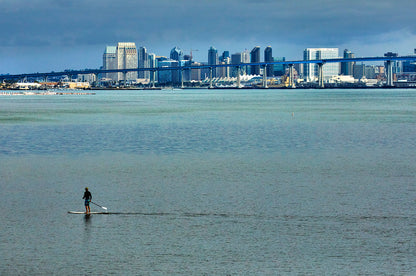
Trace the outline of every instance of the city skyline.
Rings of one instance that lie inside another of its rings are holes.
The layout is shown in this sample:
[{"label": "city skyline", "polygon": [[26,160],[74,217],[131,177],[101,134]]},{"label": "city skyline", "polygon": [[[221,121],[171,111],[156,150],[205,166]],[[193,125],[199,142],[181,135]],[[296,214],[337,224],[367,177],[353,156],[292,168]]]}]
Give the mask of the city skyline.
[{"label": "city skyline", "polygon": [[[73,70],[69,69],[62,72],[49,72],[18,75],[4,75],[13,78],[43,78],[61,76],[65,75],[72,81],[75,74],[78,82],[88,82],[88,85],[112,87],[116,85],[127,86],[143,85],[151,83],[155,89],[155,81],[162,85],[180,85],[185,88],[184,82],[192,83],[191,85],[205,86],[209,80],[209,87],[213,88],[213,81],[220,82],[219,86],[230,85],[236,81],[236,87],[241,88],[245,86],[252,87],[260,81],[259,76],[261,76],[263,88],[268,88],[269,76],[271,85],[295,88],[297,83],[303,87],[318,86],[323,89],[327,83],[334,87],[339,85],[354,86],[383,86],[394,87],[394,81],[410,81],[409,86],[414,86],[415,74],[414,62],[416,57],[416,48],[411,56],[400,56],[396,53],[388,52],[382,57],[367,57],[355,58],[353,53],[347,49],[344,50],[344,57],[340,57],[338,48],[308,48],[304,50],[303,60],[285,62],[266,66],[265,64],[286,59],[272,56],[272,46],[267,46],[264,50],[264,61],[261,60],[260,53],[261,48],[257,45],[250,51],[246,50],[242,52],[230,55],[228,51],[224,51],[219,57],[217,49],[211,46],[208,52],[208,62],[202,67],[197,67],[202,64],[193,60],[191,55],[183,55],[183,51],[176,46],[170,50],[170,58],[163,56],[157,56],[153,53],[148,54],[145,47],[137,48],[135,42],[118,42],[116,46],[106,46],[103,55],[103,67],[95,69]],[[146,68],[158,68],[154,72],[144,71],[150,75],[146,78],[140,78],[141,69]],[[363,61],[384,62],[384,66],[365,65]],[[353,71],[346,73],[342,65],[346,63]],[[245,83],[242,87],[240,79],[243,74]],[[114,74],[106,70],[115,70],[121,70]],[[266,74],[266,69],[272,69],[270,74]],[[237,77],[234,81],[228,77]],[[351,60],[342,61],[345,57]],[[184,71],[180,72],[179,68],[184,68]],[[187,66],[194,67],[186,70]],[[405,67],[409,71],[403,71]],[[273,77],[283,77],[277,79]]]},{"label": "city skyline", "polygon": [[214,1],[194,1],[184,0],[178,3],[165,0],[147,1],[106,1],[90,0],[79,5],[77,1],[71,0],[60,3],[51,0],[21,1],[1,0],[0,21],[3,26],[7,26],[0,35],[0,74],[34,72],[60,71],[65,69],[98,68],[101,64],[103,48],[121,41],[133,41],[139,47],[146,47],[148,53],[169,56],[169,51],[176,45],[189,55],[190,49],[200,49],[193,53],[194,60],[206,62],[208,48],[213,45],[220,53],[228,51],[232,54],[260,46],[262,50],[269,46],[273,47],[273,55],[291,60],[301,60],[305,48],[329,48],[350,49],[357,56],[381,56],[386,52],[394,52],[404,55],[411,54],[416,45],[416,24],[413,19],[416,2],[404,1],[370,0],[363,3],[359,1],[308,1],[298,0],[287,3],[265,0],[253,2],[229,0],[224,2]]}]

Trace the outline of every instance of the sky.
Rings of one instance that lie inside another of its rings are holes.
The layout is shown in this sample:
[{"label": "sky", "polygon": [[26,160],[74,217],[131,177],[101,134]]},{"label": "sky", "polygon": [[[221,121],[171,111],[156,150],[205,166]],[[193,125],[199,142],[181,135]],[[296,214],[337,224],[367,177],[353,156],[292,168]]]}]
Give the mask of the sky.
[{"label": "sky", "polygon": [[380,56],[389,51],[405,55],[413,53],[416,46],[416,22],[415,18],[416,0],[259,0],[78,0],[0,0],[0,70],[0,74],[13,74],[39,72],[62,71],[66,69],[92,69],[102,67],[102,56],[106,45],[115,45],[119,42],[135,42],[137,47],[143,46],[147,48],[148,52],[163,56],[169,56],[170,50],[176,46],[180,48],[188,55],[192,48],[194,60],[206,63],[209,49],[212,45],[221,53],[227,49],[231,54],[260,46],[263,52],[265,47],[272,46],[274,57],[286,57],[286,60],[301,60],[304,48],[318,48],[335,47],[340,49],[340,55],[345,48],[351,50],[357,57],[372,56]]}]

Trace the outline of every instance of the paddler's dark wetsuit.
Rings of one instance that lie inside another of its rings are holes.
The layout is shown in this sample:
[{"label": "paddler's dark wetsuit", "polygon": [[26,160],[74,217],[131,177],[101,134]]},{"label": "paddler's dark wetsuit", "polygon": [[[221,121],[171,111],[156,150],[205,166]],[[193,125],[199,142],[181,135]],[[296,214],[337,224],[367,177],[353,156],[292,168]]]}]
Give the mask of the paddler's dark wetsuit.
[{"label": "paddler's dark wetsuit", "polygon": [[89,204],[92,199],[92,195],[91,194],[88,190],[88,188],[85,188],[85,190],[84,194],[83,199],[85,199],[85,205],[86,213],[90,213],[90,208]]}]

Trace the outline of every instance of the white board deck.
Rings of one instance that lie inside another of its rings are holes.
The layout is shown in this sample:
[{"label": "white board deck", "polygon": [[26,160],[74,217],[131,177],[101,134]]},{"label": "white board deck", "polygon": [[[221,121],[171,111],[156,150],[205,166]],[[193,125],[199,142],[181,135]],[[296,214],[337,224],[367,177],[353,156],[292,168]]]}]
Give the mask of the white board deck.
[{"label": "white board deck", "polygon": [[[87,214],[85,212],[73,211],[68,211],[69,214],[85,214],[83,215]],[[110,214],[107,212],[91,212],[88,214]]]}]

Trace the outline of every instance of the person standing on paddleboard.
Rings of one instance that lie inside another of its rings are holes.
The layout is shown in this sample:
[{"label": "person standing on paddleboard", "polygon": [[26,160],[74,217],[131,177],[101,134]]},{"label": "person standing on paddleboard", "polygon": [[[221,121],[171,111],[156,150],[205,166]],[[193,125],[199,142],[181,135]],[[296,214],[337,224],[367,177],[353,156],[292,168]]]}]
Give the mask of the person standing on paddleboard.
[{"label": "person standing on paddleboard", "polygon": [[92,198],[92,196],[90,192],[89,192],[87,187],[86,186],[84,194],[83,199],[85,199],[85,204],[86,214],[89,214],[90,212],[90,208],[89,203],[91,202]]}]

